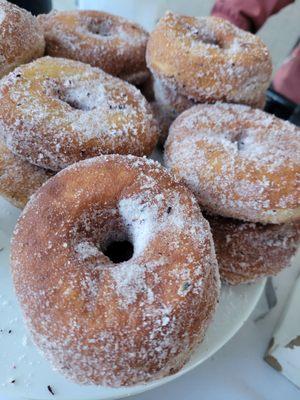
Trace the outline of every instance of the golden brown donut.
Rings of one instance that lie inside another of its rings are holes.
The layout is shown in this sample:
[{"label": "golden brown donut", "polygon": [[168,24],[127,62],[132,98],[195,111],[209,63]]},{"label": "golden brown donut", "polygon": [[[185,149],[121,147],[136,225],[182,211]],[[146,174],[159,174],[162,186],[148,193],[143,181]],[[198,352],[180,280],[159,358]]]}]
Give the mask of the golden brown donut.
[{"label": "golden brown donut", "polygon": [[149,74],[146,65],[145,57],[146,45],[149,35],[141,26],[114,15],[98,11],[86,10],[76,10],[72,11],[54,11],[46,15],[39,16],[38,19],[43,27],[46,41],[46,53],[51,56],[69,58],[75,60],[81,61],[102,69],[106,72],[135,84],[140,84],[148,78]]},{"label": "golden brown donut", "polygon": [[15,155],[7,148],[0,136],[0,194],[15,206],[22,209],[26,204],[33,193],[47,180],[53,175],[53,173],[39,167],[35,166]]},{"label": "golden brown donut", "polygon": [[299,219],[300,215],[300,129],[288,122],[277,118],[260,110],[240,105],[218,103],[213,105],[197,105],[182,113],[172,124],[165,147],[165,162],[168,168],[181,178],[195,194],[201,206],[214,214],[253,222],[268,223],[284,223]]},{"label": "golden brown donut", "polygon": [[238,103],[256,106],[261,103],[261,99],[270,82],[272,69],[270,55],[260,38],[236,27],[227,21],[214,17],[204,17],[198,18],[178,15],[168,12],[159,22],[150,36],[147,47],[146,56],[147,64],[154,76],[162,80],[165,84],[175,88],[180,94],[200,103],[222,101],[232,103]]},{"label": "golden brown donut", "polygon": [[26,63],[36,58],[40,57],[44,54],[45,44],[44,36],[41,27],[34,17],[27,11],[5,0],[0,0],[0,77],[4,76],[18,66]]},{"label": "golden brown donut", "polygon": [[151,153],[158,139],[157,124],[153,117],[151,108],[138,89],[124,81],[107,74],[101,70],[80,62],[58,58],[44,57],[16,69],[0,82],[0,127],[8,147],[13,153],[22,157],[31,163],[47,169],[57,171],[77,161],[102,154],[118,153],[122,154],[147,155]]},{"label": "golden brown donut", "polygon": [[[213,244],[208,222],[203,218],[195,198],[187,188],[179,183],[157,162],[132,156],[110,155],[83,161],[66,168],[51,179],[31,198],[17,224],[12,241],[12,269],[16,292],[35,343],[56,368],[67,377],[79,383],[115,386],[131,385],[163,377],[178,371],[189,358],[191,353],[202,339],[214,312],[219,295],[219,279]],[[119,249],[127,242],[132,243],[131,252],[122,254]]]},{"label": "golden brown donut", "polygon": [[290,265],[291,258],[295,253],[300,241],[300,222],[276,225],[272,224],[265,225],[246,222],[215,216],[206,215],[212,231],[221,279],[227,283],[234,285],[252,282],[260,278],[278,274],[282,270]]}]

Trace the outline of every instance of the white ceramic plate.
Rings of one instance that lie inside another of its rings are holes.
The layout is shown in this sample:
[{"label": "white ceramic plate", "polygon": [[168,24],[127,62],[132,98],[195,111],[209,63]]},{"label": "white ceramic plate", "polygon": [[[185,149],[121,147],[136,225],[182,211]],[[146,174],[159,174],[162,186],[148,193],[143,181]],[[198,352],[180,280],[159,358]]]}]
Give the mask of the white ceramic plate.
[{"label": "white ceramic plate", "polygon": [[[194,368],[205,360],[220,348],[237,332],[253,310],[263,290],[265,281],[260,281],[259,283],[232,288],[225,286],[222,289],[221,301],[214,319],[208,330],[204,342],[200,345],[188,364],[178,373],[169,377],[155,381],[151,383],[134,387],[115,389],[93,386],[81,386],[68,381],[61,375],[53,371],[47,361],[40,355],[28,336],[22,320],[19,307],[16,301],[13,290],[9,264],[10,240],[13,229],[19,214],[19,211],[0,198],[0,330],[0,393],[14,397],[31,399],[84,400],[91,400],[114,399],[136,394],[156,387],[172,380]],[[55,398],[49,393],[48,385],[54,390]]]}]

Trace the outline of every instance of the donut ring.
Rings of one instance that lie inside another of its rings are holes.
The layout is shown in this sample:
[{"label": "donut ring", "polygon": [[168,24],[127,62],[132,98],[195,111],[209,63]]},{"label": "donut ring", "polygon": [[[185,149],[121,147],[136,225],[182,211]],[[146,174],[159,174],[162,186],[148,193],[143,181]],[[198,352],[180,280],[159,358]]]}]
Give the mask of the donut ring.
[{"label": "donut ring", "polygon": [[[47,182],[30,200],[17,224],[12,242],[12,268],[16,293],[36,344],[59,371],[69,378],[80,383],[115,386],[130,385],[155,379],[174,373],[181,368],[203,336],[215,309],[219,294],[219,277],[209,225],[202,215],[195,198],[187,188],[174,180],[164,168],[155,161],[129,156],[112,155],[99,157],[77,163],[59,173]],[[130,240],[133,245],[132,259],[115,264],[105,254],[112,241]]]},{"label": "donut ring", "polygon": [[44,29],[46,44],[46,53],[51,56],[56,57],[62,57],[84,62],[101,69],[110,74],[121,78],[135,84],[140,84],[146,80],[149,76],[149,71],[147,70],[145,58],[146,45],[148,40],[148,33],[140,26],[117,16],[102,12],[87,10],[78,10],[74,11],[54,11],[46,15],[42,15],[37,17]]},{"label": "donut ring", "polygon": [[182,113],[172,124],[165,147],[165,162],[168,168],[180,177],[195,194],[199,202],[205,209],[214,214],[253,222],[268,223],[283,223],[296,220],[300,218],[300,187],[299,183],[300,169],[300,130],[296,126],[257,109],[252,109],[248,106],[223,104],[197,105]]},{"label": "donut ring", "polygon": [[210,215],[206,217],[209,221],[213,236],[221,279],[227,283],[234,285],[252,282],[260,278],[278,274],[282,270],[290,265],[291,258],[295,253],[300,241],[300,223],[295,223],[276,225],[264,225],[251,223],[225,218]]},{"label": "donut ring", "polygon": [[138,89],[131,85],[107,74],[101,70],[76,61],[49,57],[45,57],[20,67],[3,79],[0,84],[0,124],[8,147],[13,153],[22,157],[31,163],[46,169],[57,171],[79,160],[103,154],[118,153],[122,154],[147,155],[151,153],[158,139],[157,124],[152,114],[151,108]]},{"label": "donut ring", "polygon": [[27,11],[7,1],[0,0],[0,52],[1,56],[0,65],[0,78],[7,74],[18,66],[27,63],[36,58],[40,57],[44,54],[45,42],[42,30],[34,17]]},{"label": "donut ring", "polygon": [[24,208],[32,194],[47,180],[54,174],[54,173],[33,165],[23,160],[19,157],[14,155],[6,146],[0,136],[0,195],[5,198],[17,208]]},{"label": "donut ring", "polygon": [[227,21],[214,17],[197,18],[193,17],[181,16],[168,12],[160,21],[150,36],[147,47],[146,56],[147,64],[154,75],[168,84],[177,88],[179,93],[199,103],[213,103],[217,101],[222,101],[230,103],[240,103],[255,106],[261,102],[261,97],[269,85],[272,71],[270,56],[266,47],[258,37],[236,27]]}]

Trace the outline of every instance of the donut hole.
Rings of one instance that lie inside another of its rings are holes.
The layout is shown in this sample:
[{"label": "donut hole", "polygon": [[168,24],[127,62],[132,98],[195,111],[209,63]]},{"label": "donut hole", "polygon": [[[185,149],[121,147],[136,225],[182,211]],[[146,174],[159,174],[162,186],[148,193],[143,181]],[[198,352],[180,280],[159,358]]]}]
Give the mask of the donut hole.
[{"label": "donut hole", "polygon": [[75,110],[88,111],[94,110],[96,108],[94,96],[91,96],[91,92],[88,89],[84,90],[80,88],[62,88],[57,91],[57,96],[59,100],[63,102],[68,104],[71,108]]},{"label": "donut hole", "polygon": [[109,243],[108,245],[101,249],[104,255],[108,257],[112,262],[116,264],[124,262],[129,260],[132,258],[134,251],[134,247],[132,243],[128,240],[123,240],[117,241],[117,240]]},{"label": "donut hole", "polygon": [[104,37],[108,37],[113,35],[114,33],[114,26],[112,22],[113,21],[107,20],[98,21],[96,20],[92,20],[88,25],[87,29],[90,33]]},{"label": "donut hole", "polygon": [[244,149],[245,145],[245,141],[247,134],[245,131],[241,130],[239,131],[233,132],[229,132],[225,134],[226,139],[230,141],[232,143],[236,145],[238,151],[242,151]]},{"label": "donut hole", "polygon": [[205,36],[199,34],[199,40],[203,43],[208,45],[212,45],[217,47],[222,48],[222,46],[221,42],[214,38],[213,37]]},{"label": "donut hole", "polygon": [[194,28],[192,31],[192,34],[196,40],[197,40],[204,44],[213,46],[221,48],[223,48],[224,43],[223,43],[210,32],[207,32],[206,30]]}]

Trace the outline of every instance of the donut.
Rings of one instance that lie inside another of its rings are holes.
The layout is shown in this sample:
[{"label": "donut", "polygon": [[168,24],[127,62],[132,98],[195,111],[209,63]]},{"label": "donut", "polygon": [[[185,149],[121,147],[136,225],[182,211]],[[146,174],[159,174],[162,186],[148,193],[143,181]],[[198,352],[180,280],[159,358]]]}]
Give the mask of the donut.
[{"label": "donut", "polygon": [[197,105],[182,113],[172,124],[165,147],[165,164],[170,169],[194,192],[201,206],[213,214],[239,219],[251,222],[270,223],[286,223],[300,218],[300,129],[288,122],[277,118],[260,110],[241,105],[217,103],[213,105]]},{"label": "donut", "polygon": [[58,58],[44,57],[16,69],[0,81],[0,127],[8,148],[15,154],[40,167],[57,171],[77,161],[102,154],[133,154],[139,156],[151,154],[158,138],[158,128],[150,107],[138,89],[128,83],[107,74],[101,70],[80,62]]},{"label": "donut", "polygon": [[181,94],[198,103],[213,103],[219,101],[231,103],[239,103],[254,106],[261,103],[261,99],[270,82],[272,67],[269,52],[260,38],[236,27],[227,21],[214,17],[203,17],[199,18],[176,15],[168,11],[165,16],[161,19],[151,34],[147,45],[146,56],[147,64],[154,76],[164,81],[166,85],[171,85]]},{"label": "donut", "polygon": [[45,42],[42,30],[35,18],[27,11],[5,0],[0,0],[0,52],[1,56],[0,61],[0,78],[8,73],[18,66],[29,62],[34,59],[40,57],[44,54],[45,46]]},{"label": "donut", "polygon": [[218,263],[221,279],[228,284],[235,285],[245,283],[249,283],[261,278],[278,274],[282,270],[290,265],[291,259],[295,253],[300,242],[300,222],[294,222],[286,224],[268,224],[266,225],[240,221],[232,219],[209,215],[205,215],[209,222],[212,231]]},{"label": "donut", "polygon": [[200,341],[213,315],[219,296],[219,276],[209,224],[202,216],[196,200],[190,191],[176,180],[157,162],[133,156],[107,155],[76,163],[60,172],[45,183],[30,200],[16,226],[12,242],[12,267],[15,290],[35,343],[57,370],[75,382],[116,387],[145,382],[175,373],[182,367]]},{"label": "donut", "polygon": [[109,74],[116,76],[135,84],[140,84],[146,80],[149,76],[149,72],[146,66],[145,56],[146,46],[149,34],[139,25],[128,21],[120,17],[99,11],[85,10],[75,10],[73,11],[53,11],[46,15],[41,15],[38,18],[44,30],[46,45],[46,53],[51,56],[56,57],[62,57],[87,63],[95,67],[99,67]]},{"label": "donut", "polygon": [[24,208],[29,199],[34,192],[42,186],[42,184],[52,176],[54,176],[52,172],[33,165],[17,156],[12,153],[7,147],[0,136],[0,195],[18,208]]}]

